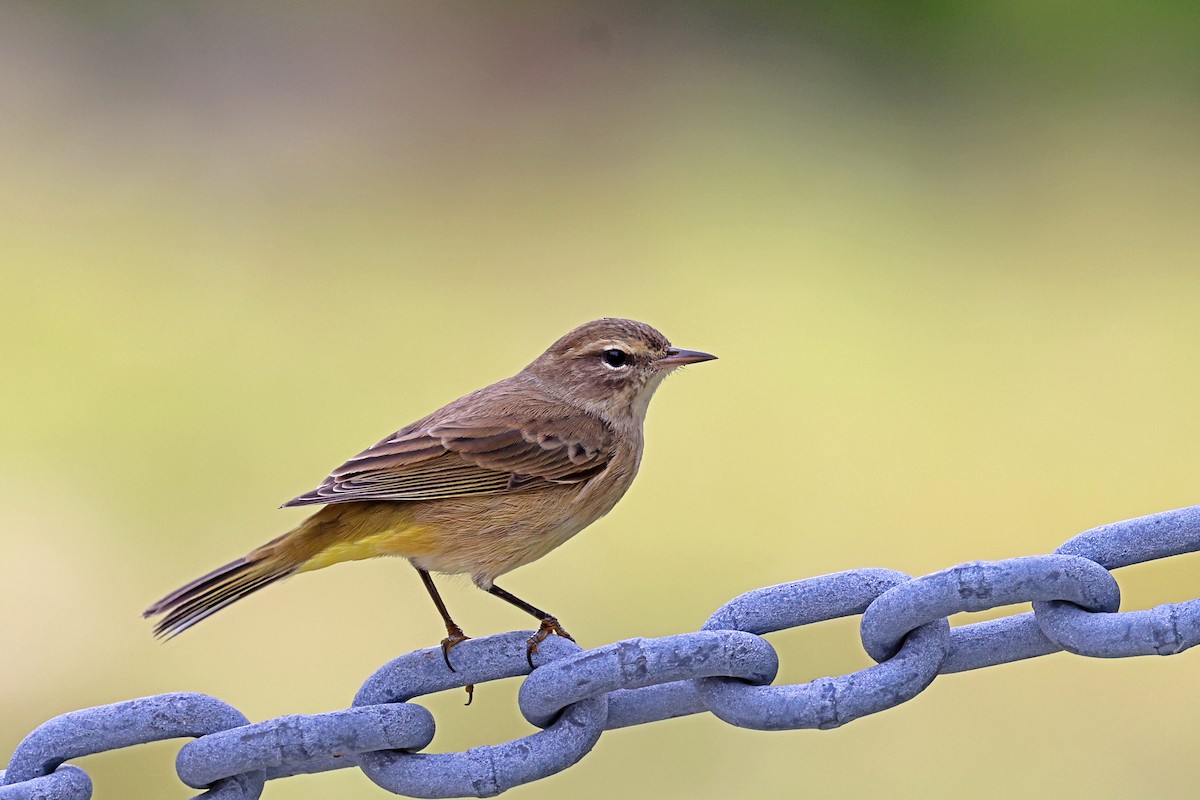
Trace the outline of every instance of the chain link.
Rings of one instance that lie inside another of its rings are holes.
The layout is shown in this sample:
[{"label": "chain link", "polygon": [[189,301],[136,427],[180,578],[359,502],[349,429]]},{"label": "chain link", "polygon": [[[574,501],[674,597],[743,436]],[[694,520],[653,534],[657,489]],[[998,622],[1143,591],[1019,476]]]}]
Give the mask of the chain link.
[{"label": "chain link", "polygon": [[[909,700],[935,679],[949,649],[949,625],[945,619],[932,618],[907,628],[903,645],[878,664],[855,673],[788,686],[752,686],[727,678],[707,678],[697,681],[697,688],[707,709],[726,722],[741,727],[768,730],[807,728],[829,729]],[[906,574],[879,568],[843,572],[754,591],[738,597],[717,611],[706,623],[705,629],[734,626],[762,634],[863,613],[879,599],[912,582]]]},{"label": "chain link", "polygon": [[[370,780],[393,793],[414,797],[493,796],[514,786],[552,775],[578,762],[594,745],[603,731],[607,717],[607,699],[602,696],[566,704],[562,714],[546,729],[505,744],[479,747],[460,753],[428,754],[390,750],[361,755],[360,767]],[[526,644],[533,631],[521,631],[462,642],[453,649],[454,673],[446,667],[440,646],[404,655],[388,663],[367,680],[353,702],[356,707],[382,703],[402,703],[429,693],[531,673]],[[574,642],[553,636],[542,643],[534,657],[535,666],[542,666],[581,650]]]},{"label": "chain link", "polygon": [[[0,778],[0,800],[89,800],[93,783],[82,769],[64,762],[92,754],[170,738],[193,737],[179,752],[176,768],[181,781],[217,800],[255,800],[270,779],[355,766],[389,792],[415,797],[490,796],[564,770],[586,755],[604,731],[707,711],[733,725],[764,730],[835,727],[912,699],[941,674],[976,669],[1061,651],[1102,658],[1175,654],[1200,643],[1200,599],[1120,613],[1120,592],[1110,570],[1200,550],[1200,505],[1098,527],[1072,538],[1053,554],[962,564],[917,578],[887,569],[858,569],[750,591],[719,608],[699,631],[651,639],[630,639],[586,651],[558,636],[542,642],[531,669],[526,657],[527,630],[465,641],[453,650],[454,671],[448,670],[439,647],[409,653],[384,665],[363,684],[349,709],[314,715],[292,715],[252,724],[237,710],[209,696],[187,693],[164,694],[66,713],[36,728],[18,746]],[[414,698],[436,692],[525,675],[517,700],[526,720],[542,729],[515,741],[454,753],[422,754],[434,737],[434,719]],[[774,687],[779,659],[764,634],[858,614],[863,648],[878,664],[851,674]],[[949,616],[1031,601],[1034,611],[951,629]]]},{"label": "chain link", "polygon": [[778,656],[764,639],[734,631],[703,631],[652,639],[630,639],[587,651],[581,651],[534,672],[523,684],[518,696],[520,708],[528,721],[541,727],[551,724],[562,709],[572,703],[595,697],[606,697],[618,690],[626,690],[620,698],[621,704],[635,707],[641,705],[642,689],[708,676],[730,676],[756,684],[765,684],[774,679],[778,668]]},{"label": "chain link", "polygon": [[[1079,655],[1108,658],[1144,655],[1173,655],[1200,643],[1200,598],[1182,603],[1161,605],[1152,609],[1117,613],[1117,608],[1097,610],[1078,608],[1062,602],[1035,602],[1032,606],[1042,632],[1059,647]],[[1200,505],[1100,527],[1073,537],[1055,552],[1089,559],[1108,570],[1192,552],[1200,551]]]}]

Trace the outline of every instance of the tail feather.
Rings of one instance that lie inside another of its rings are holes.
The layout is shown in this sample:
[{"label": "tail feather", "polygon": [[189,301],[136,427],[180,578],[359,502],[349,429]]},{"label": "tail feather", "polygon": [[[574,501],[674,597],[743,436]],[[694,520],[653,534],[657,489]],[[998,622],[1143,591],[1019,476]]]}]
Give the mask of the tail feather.
[{"label": "tail feather", "polygon": [[170,639],[216,612],[259,589],[291,574],[296,568],[269,558],[241,558],[201,577],[175,591],[153,604],[143,613],[144,617],[164,615],[154,626],[155,637]]}]

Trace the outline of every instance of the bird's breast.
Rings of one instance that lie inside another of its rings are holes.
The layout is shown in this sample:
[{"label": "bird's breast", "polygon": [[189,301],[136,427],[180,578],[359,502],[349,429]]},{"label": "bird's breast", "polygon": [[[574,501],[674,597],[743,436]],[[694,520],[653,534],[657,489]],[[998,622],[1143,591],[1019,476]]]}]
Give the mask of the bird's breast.
[{"label": "bird's breast", "polygon": [[405,552],[405,542],[396,540],[394,554],[408,556],[423,568],[438,572],[471,574],[476,583],[487,586],[498,576],[542,557],[612,510],[631,485],[640,462],[640,447],[616,453],[605,470],[585,482],[574,484],[551,484],[512,493],[449,499],[412,504],[413,524],[424,530],[421,553]]}]

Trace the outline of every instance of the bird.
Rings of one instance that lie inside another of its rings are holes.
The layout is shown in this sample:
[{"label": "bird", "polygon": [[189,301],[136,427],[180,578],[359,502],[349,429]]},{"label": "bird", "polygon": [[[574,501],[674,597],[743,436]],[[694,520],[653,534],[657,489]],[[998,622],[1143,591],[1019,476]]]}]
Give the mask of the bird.
[{"label": "bird", "polygon": [[467,574],[476,586],[538,619],[539,627],[526,643],[530,664],[539,644],[551,634],[574,640],[554,616],[499,587],[495,579],[543,556],[612,510],[629,488],[639,470],[643,449],[643,429],[649,401],[665,377],[681,366],[716,359],[712,354],[675,347],[651,325],[627,319],[603,318],[573,328],[517,374],[466,395],[390,435],[338,466],[318,487],[285,503],[282,507],[323,506],[295,528],[163,597],[143,612],[144,617],[160,617],[153,628],[156,637],[171,638],[244,597],[288,577],[342,562],[380,556],[400,556],[413,565],[446,627],[441,654],[452,671],[451,648],[469,638],[454,621],[433,582],[433,574]]}]

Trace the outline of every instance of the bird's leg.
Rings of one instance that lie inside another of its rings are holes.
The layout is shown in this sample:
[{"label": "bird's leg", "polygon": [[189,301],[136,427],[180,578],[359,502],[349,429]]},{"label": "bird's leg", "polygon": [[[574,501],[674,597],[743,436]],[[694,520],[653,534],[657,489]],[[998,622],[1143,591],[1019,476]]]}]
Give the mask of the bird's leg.
[{"label": "bird's leg", "polygon": [[[441,641],[441,647],[445,664],[453,672],[457,672],[450,662],[450,651],[452,647],[470,638],[462,630],[451,618],[429,572],[414,565],[422,580],[445,624],[448,636]],[[470,684],[465,687],[468,697],[467,706],[472,702],[474,685]]]},{"label": "bird's leg", "polygon": [[573,637],[561,626],[556,617],[537,608],[493,584],[487,589],[488,593],[498,597],[540,620],[540,626],[537,632],[527,640],[527,658],[530,668],[533,669],[532,655],[537,652],[538,645],[552,633],[574,642]]}]

